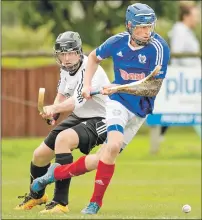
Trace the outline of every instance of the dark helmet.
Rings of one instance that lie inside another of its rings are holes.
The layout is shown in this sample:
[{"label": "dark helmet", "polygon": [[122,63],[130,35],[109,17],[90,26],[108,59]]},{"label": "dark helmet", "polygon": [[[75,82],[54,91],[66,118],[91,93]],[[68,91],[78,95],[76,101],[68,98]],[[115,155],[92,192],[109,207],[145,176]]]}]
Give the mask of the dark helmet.
[{"label": "dark helmet", "polygon": [[153,29],[152,33],[151,34],[150,39],[152,38],[154,34],[154,30],[155,24],[157,19],[154,11],[152,8],[145,4],[140,3],[136,3],[129,6],[128,7],[126,11],[126,24],[127,26],[129,22],[131,24],[131,28],[127,28],[128,31],[134,41],[139,45],[144,45],[148,43],[149,41],[148,42],[144,42],[135,38],[136,37],[132,36],[133,30],[135,27],[140,26],[145,26],[152,25]]},{"label": "dark helmet", "polygon": [[[63,68],[72,73],[76,71],[80,65],[81,60],[82,62],[83,57],[82,46],[82,42],[80,36],[77,32],[70,31],[66,31],[66,32],[59,34],[59,35],[56,40],[54,47],[54,52],[56,59],[57,63]],[[74,51],[78,52],[76,53],[81,55],[81,58],[78,63],[73,65],[73,66],[66,68],[68,67],[64,67],[58,57],[59,52],[60,53],[71,52],[73,51]]]}]

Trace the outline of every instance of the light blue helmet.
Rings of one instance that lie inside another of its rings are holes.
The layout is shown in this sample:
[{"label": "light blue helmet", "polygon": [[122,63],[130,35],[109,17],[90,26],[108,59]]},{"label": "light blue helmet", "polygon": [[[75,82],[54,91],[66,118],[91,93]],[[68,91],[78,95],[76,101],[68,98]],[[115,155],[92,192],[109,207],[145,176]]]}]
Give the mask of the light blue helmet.
[{"label": "light blue helmet", "polygon": [[[133,40],[139,45],[144,45],[148,43],[150,41],[145,42],[135,38],[132,34],[135,27],[140,26],[147,26],[152,25],[153,27],[150,38],[150,40],[154,33],[154,31],[155,23],[157,19],[154,11],[152,8],[145,4],[140,3],[136,3],[129,6],[128,7],[126,11],[126,22],[127,30],[130,34]],[[128,26],[129,22],[131,25],[131,27],[129,29]]]}]

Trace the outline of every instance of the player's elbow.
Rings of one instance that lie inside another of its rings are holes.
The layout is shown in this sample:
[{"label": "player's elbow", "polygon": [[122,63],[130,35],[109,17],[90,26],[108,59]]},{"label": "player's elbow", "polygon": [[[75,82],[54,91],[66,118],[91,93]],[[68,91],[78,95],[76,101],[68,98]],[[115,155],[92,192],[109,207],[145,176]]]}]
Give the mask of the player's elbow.
[{"label": "player's elbow", "polygon": [[89,54],[88,59],[97,64],[101,63],[99,62],[101,61],[97,58],[96,54],[96,50],[94,50]]},{"label": "player's elbow", "polygon": [[54,104],[57,104],[62,102],[66,100],[66,96],[60,93],[57,93],[57,95],[55,99]]}]

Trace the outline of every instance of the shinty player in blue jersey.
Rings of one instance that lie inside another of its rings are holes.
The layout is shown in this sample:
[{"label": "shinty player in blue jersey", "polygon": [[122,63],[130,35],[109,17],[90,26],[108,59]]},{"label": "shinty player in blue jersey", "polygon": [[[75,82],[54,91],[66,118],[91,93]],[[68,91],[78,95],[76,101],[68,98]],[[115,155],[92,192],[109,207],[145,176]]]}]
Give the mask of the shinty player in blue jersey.
[{"label": "shinty player in blue jersey", "polygon": [[113,175],[115,166],[115,160],[119,153],[123,142],[124,130],[125,126],[133,120],[137,120],[140,118],[146,118],[147,115],[151,113],[154,107],[154,101],[161,87],[163,80],[165,77],[170,56],[169,48],[166,42],[161,36],[154,32],[155,24],[157,19],[154,10],[145,4],[136,3],[127,7],[126,16],[126,24],[127,32],[121,33],[113,36],[108,39],[99,47],[90,53],[85,74],[84,81],[83,96],[88,99],[90,95],[91,80],[101,60],[110,57],[113,59],[115,79],[113,83],[122,85],[139,80],[145,77],[158,65],[162,66],[159,74],[146,85],[141,86],[136,89],[128,89],[122,93],[117,93],[111,94],[111,91],[107,89],[103,90],[103,94],[110,96],[106,105],[107,137],[107,141],[106,146],[99,160],[95,180],[94,191],[89,204],[82,212],[85,214],[96,214],[102,205],[103,197]]},{"label": "shinty player in blue jersey", "polygon": [[[115,160],[119,153],[123,149],[124,143],[124,131],[131,127],[135,135],[145,120],[147,115],[151,113],[154,107],[154,101],[161,87],[163,80],[165,77],[170,56],[169,48],[165,40],[154,31],[155,25],[157,19],[154,10],[145,4],[137,3],[128,6],[126,13],[126,24],[127,32],[120,33],[109,38],[99,47],[90,53],[84,78],[84,85],[82,94],[86,99],[90,99],[91,81],[100,61],[111,56],[114,64],[115,81],[111,85],[121,85],[134,82],[147,76],[157,65],[161,65],[161,70],[158,75],[153,78],[145,85],[140,86],[136,88],[127,89],[121,93],[116,93],[112,94],[109,87],[105,87],[102,92],[103,95],[110,95],[106,105],[107,137],[107,143],[102,146],[102,150],[98,160],[93,162],[97,168],[95,180],[94,191],[89,204],[86,208],[82,210],[82,214],[96,214],[102,206],[103,197],[113,175],[115,167]],[[37,188],[53,182],[57,179],[70,178],[70,176],[79,176],[91,170],[86,170],[86,160],[91,160],[90,155],[85,158],[80,158],[75,162],[66,166],[65,165],[53,164],[46,175],[35,181],[33,187]]]}]

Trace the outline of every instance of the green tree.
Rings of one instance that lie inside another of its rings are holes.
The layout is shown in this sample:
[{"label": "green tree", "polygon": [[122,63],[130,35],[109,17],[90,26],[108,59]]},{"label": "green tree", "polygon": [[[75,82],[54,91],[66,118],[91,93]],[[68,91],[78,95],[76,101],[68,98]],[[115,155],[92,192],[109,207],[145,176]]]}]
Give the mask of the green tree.
[{"label": "green tree", "polygon": [[29,0],[25,1],[6,1],[7,5],[11,5],[5,10],[9,11],[9,15],[5,13],[4,8],[3,20],[7,19],[7,21],[12,18],[14,21],[17,15],[17,20],[20,20],[23,26],[30,27],[34,30],[48,23],[52,23],[51,31],[55,37],[60,33],[68,30],[79,31],[84,43],[94,47],[98,45],[114,33],[113,31],[121,26],[124,30],[125,18],[125,12],[128,5],[138,2],[146,3],[154,9],[158,18],[162,19],[163,18],[171,22],[175,21],[177,19],[178,3],[177,1],[168,1],[156,0],[150,1],[146,0],[138,1],[121,0],[113,1],[86,0],[70,1],[38,0],[32,1]]},{"label": "green tree", "polygon": [[17,1],[12,2],[10,1],[2,1],[1,4],[1,19],[2,25],[12,26],[16,25],[20,22],[19,15],[19,10],[17,10],[18,8],[19,2]]},{"label": "green tree", "polygon": [[[79,32],[83,40],[83,42],[93,47],[97,46],[107,38],[112,35],[112,30],[120,25],[124,27],[125,19],[125,13],[127,6],[136,2],[134,1],[123,0],[121,1],[97,1],[99,0],[89,1],[86,0],[82,1],[62,1],[45,0],[41,1],[21,1],[20,4],[21,13],[20,18],[23,24],[24,25],[36,28],[52,20],[53,21],[52,32],[56,37],[58,34],[67,30],[73,30]],[[145,2],[156,10],[157,16],[162,16],[166,15],[169,19],[173,19],[173,13],[176,9],[176,2],[156,1],[140,1],[143,3]]]},{"label": "green tree", "polygon": [[71,30],[78,31],[81,35],[82,38],[85,43],[95,47],[97,45],[111,35],[112,28],[116,26],[124,23],[124,19],[125,9],[130,2],[128,1],[119,1],[115,4],[112,2],[106,1],[58,1],[44,0],[42,1],[21,1],[20,6],[21,12],[20,19],[23,25],[31,27],[34,29],[52,20],[53,21],[52,32],[56,37],[58,34],[67,30]]}]

